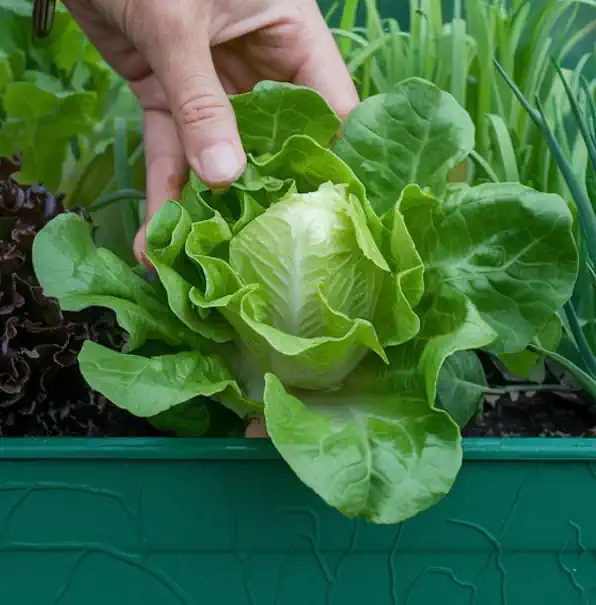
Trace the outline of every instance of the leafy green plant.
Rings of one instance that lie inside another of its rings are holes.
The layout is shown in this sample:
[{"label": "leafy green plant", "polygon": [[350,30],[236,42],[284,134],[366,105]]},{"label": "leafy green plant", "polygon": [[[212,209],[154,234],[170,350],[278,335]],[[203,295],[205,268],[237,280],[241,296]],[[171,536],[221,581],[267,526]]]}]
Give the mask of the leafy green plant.
[{"label": "leafy green plant", "polygon": [[232,99],[242,139],[249,157],[247,171],[225,192],[209,190],[192,174],[180,201],[170,201],[153,217],[148,230],[148,254],[159,279],[147,283],[113,254],[93,244],[91,226],[73,213],[57,217],[37,235],[34,245],[34,268],[47,295],[57,297],[64,310],[100,306],[112,308],[129,336],[128,349],[122,353],[88,342],[78,358],[88,383],[119,406],[166,426],[181,425],[177,415],[197,396],[209,396],[243,417],[264,413],[273,444],[301,480],[342,513],[381,523],[398,523],[435,503],[450,489],[462,462],[459,424],[464,424],[477,409],[479,391],[461,390],[462,376],[482,385],[482,368],[472,349],[482,348],[495,353],[514,353],[524,349],[571,295],[578,263],[569,208],[560,196],[541,193],[520,184],[448,185],[447,173],[474,149],[474,122],[454,98],[423,79],[413,78],[361,103],[344,122],[342,137],[335,138],[341,122],[318,94],[306,88],[268,82]]},{"label": "leafy green plant", "polygon": [[582,95],[578,98],[556,61],[554,66],[565,91],[576,124],[588,152],[589,163],[587,172],[577,172],[568,151],[559,141],[549,122],[539,97],[535,96],[536,108],[532,106],[520,89],[499,64],[496,65],[504,80],[519,100],[524,109],[544,138],[571,192],[575,207],[576,225],[575,233],[580,253],[580,271],[573,295],[563,308],[561,318],[566,333],[561,343],[554,341],[551,347],[545,347],[543,343],[532,343],[531,348],[543,355],[547,355],[572,373],[575,379],[596,399],[596,275],[595,271],[596,257],[596,191],[594,187],[596,171],[596,103],[585,81],[582,86]]},{"label": "leafy green plant", "polygon": [[[495,71],[494,60],[498,60],[504,69],[519,85],[526,97],[532,98],[539,93],[544,102],[544,110],[559,137],[569,149],[575,171],[582,174],[585,169],[586,150],[582,140],[563,126],[570,109],[549,58],[554,55],[560,64],[576,62],[578,75],[589,65],[590,53],[577,55],[596,32],[596,20],[585,18],[596,6],[591,0],[547,0],[543,2],[515,0],[511,2],[475,0],[453,0],[448,19],[441,2],[431,0],[410,0],[409,5],[409,31],[403,30],[396,19],[383,17],[379,12],[376,0],[363,0],[365,11],[365,26],[356,25],[356,2],[346,3],[339,28],[334,31],[362,98],[389,90],[408,77],[422,77],[450,92],[471,115],[476,127],[476,147],[471,157],[474,161],[460,167],[452,176],[456,180],[483,180],[520,182],[541,190],[568,196],[569,191],[544,141],[509,88],[500,79]],[[569,85],[576,90],[580,81],[575,77]]]},{"label": "leafy green plant", "polygon": [[52,32],[46,39],[38,40],[31,36],[31,0],[0,0],[0,156],[20,155],[22,161],[18,179],[24,183],[39,183],[64,196],[63,204],[68,208],[74,205],[88,207],[97,200],[101,206],[107,196],[118,199],[119,203],[94,214],[102,242],[133,264],[131,243],[139,223],[137,200],[144,188],[144,165],[141,115],[135,99],[125,84],[105,62],[64,8],[59,3]]}]

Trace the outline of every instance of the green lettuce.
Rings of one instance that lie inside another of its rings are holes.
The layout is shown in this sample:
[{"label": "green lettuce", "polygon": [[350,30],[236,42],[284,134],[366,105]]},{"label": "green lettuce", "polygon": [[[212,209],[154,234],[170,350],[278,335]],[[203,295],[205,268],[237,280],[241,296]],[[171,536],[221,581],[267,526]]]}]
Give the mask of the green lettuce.
[{"label": "green lettuce", "polygon": [[[127,351],[117,353],[89,341],[79,356],[80,367],[89,384],[123,408],[183,434],[192,400],[208,397],[244,417],[263,413],[273,445],[302,481],[343,514],[379,523],[399,523],[438,502],[454,484],[462,459],[460,428],[476,412],[485,381],[475,348],[506,356],[525,350],[571,295],[579,264],[568,206],[559,196],[540,193],[517,183],[447,185],[447,173],[472,151],[475,132],[470,117],[451,96],[417,77],[360,104],[343,124],[314,90],[266,81],[250,93],[231,98],[249,160],[245,173],[226,191],[211,191],[192,174],[180,200],[169,200],[149,224],[147,253],[159,279],[149,285],[116,258],[93,244],[91,227],[75,214],[59,215],[36,236],[33,261],[44,290],[69,310],[97,304],[114,309],[130,337]],[[147,354],[159,343],[167,345],[162,354]]]}]

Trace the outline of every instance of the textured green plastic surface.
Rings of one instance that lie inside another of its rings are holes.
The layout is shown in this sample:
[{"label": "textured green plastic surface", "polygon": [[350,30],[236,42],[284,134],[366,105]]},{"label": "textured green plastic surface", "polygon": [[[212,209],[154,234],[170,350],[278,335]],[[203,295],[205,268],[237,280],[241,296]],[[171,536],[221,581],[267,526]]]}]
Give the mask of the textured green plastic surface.
[{"label": "textured green plastic surface", "polygon": [[378,527],[342,518],[297,481],[266,441],[154,440],[0,439],[0,604],[5,605],[453,605],[596,605],[596,440],[543,439],[471,440],[466,443],[466,460],[452,493],[438,505],[401,526]]}]

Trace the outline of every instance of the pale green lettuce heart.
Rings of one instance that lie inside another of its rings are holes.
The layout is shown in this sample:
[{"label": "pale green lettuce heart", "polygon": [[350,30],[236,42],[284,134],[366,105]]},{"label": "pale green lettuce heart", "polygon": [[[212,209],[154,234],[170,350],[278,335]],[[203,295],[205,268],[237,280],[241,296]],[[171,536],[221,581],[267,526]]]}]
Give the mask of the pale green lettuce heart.
[{"label": "pale green lettuce heart", "polygon": [[289,195],[252,222],[230,242],[230,265],[244,284],[260,284],[268,304],[271,325],[291,335],[309,338],[324,335],[325,312],[320,303],[320,293],[323,292],[331,308],[350,317],[372,319],[382,283],[390,270],[375,244],[365,222],[354,210],[357,202],[345,193],[343,188],[329,185],[309,194]]}]

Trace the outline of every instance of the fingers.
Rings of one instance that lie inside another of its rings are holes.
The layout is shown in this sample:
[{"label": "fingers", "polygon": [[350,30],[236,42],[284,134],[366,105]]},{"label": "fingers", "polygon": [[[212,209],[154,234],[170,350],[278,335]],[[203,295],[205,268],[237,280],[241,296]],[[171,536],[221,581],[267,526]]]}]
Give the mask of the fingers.
[{"label": "fingers", "polygon": [[306,31],[309,38],[305,43],[311,50],[300,67],[294,79],[294,83],[315,89],[323,96],[340,117],[345,118],[359,103],[358,93],[336,43],[316,4],[313,8],[314,13],[311,19],[312,24]]},{"label": "fingers", "polygon": [[145,223],[138,233],[134,243],[135,255],[140,262],[147,262],[144,255],[146,243],[146,226],[153,216],[167,199],[180,199],[180,195],[187,178],[188,167],[183,149],[180,143],[176,126],[170,114],[159,110],[146,110],[144,116],[144,135],[146,166],[147,196],[147,217]]},{"label": "fingers", "polygon": [[207,28],[208,23],[203,3],[194,0],[175,2],[147,2],[135,17],[130,17],[127,32],[144,55],[162,85],[174,118],[187,160],[203,181],[212,187],[225,187],[238,178],[244,170],[246,160],[237,129],[234,113],[225,91],[217,75],[211,56]]}]

